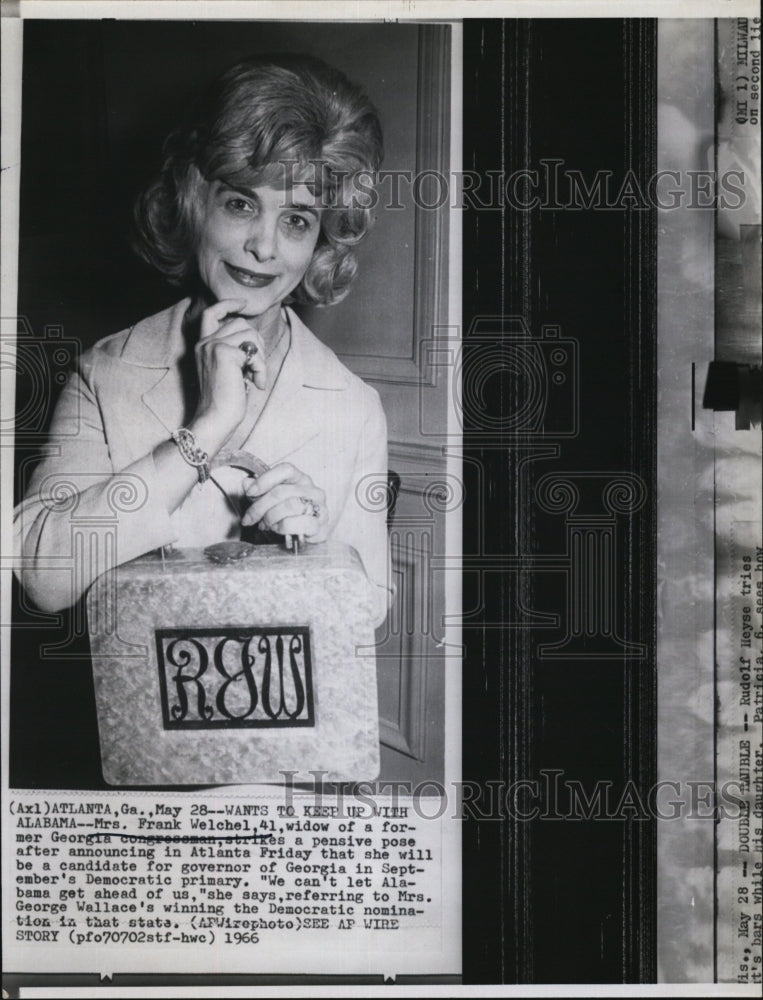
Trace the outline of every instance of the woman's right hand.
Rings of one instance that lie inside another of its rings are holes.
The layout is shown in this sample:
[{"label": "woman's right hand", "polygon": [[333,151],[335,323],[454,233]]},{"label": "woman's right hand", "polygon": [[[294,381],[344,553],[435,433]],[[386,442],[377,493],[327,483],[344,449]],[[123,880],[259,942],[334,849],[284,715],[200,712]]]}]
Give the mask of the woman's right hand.
[{"label": "woman's right hand", "polygon": [[[236,314],[245,304],[244,300],[229,299],[218,302],[204,310],[201,319],[200,337],[195,349],[195,355],[200,391],[195,421],[214,424],[218,437],[224,434],[226,440],[244,418],[247,406],[247,384],[243,376],[245,368],[252,373],[256,387],[264,390],[266,382],[266,367],[263,342],[259,334],[244,317]],[[248,363],[240,345],[248,341],[254,343],[258,350]]]}]

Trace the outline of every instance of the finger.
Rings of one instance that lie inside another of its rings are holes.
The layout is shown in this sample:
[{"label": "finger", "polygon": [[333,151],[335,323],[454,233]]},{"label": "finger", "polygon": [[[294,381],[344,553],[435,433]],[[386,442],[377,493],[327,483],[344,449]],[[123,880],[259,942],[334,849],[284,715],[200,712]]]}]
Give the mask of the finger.
[{"label": "finger", "polygon": [[[257,523],[267,517],[271,521],[275,519],[270,513],[275,506],[290,500],[296,500],[299,506],[292,509],[290,513],[299,513],[303,512],[306,502],[311,502],[318,511],[325,509],[325,493],[308,482],[299,484],[289,483],[280,484],[260,496],[256,497],[244,516],[243,523],[250,524]],[[246,496],[253,496],[250,492]]]},{"label": "finger", "polygon": [[226,317],[241,310],[246,306],[246,299],[223,299],[204,310],[201,320],[201,337],[206,338],[214,333]]},{"label": "finger", "polygon": [[278,534],[287,536],[296,535],[309,539],[319,540],[316,536],[322,535],[323,526],[319,520],[309,515],[303,516],[287,517],[275,523],[271,530]]},{"label": "finger", "polygon": [[[272,530],[276,524],[286,518],[313,516],[311,512],[306,510],[306,505],[302,497],[289,497],[272,505],[257,519],[262,527],[267,530]],[[312,520],[318,520],[314,516]]]},{"label": "finger", "polygon": [[253,500],[259,495],[258,482],[259,477],[255,476],[246,479],[243,485],[243,492],[246,497]]},{"label": "finger", "polygon": [[[264,520],[273,521],[279,519],[270,515],[271,511],[283,504],[288,503],[292,505],[279,516],[283,517],[289,514],[299,514],[303,512],[304,506],[303,497],[307,497],[308,489],[294,484],[280,484],[255,500],[245,513],[243,523],[248,524],[257,523]],[[308,498],[313,501],[313,496]]]},{"label": "finger", "polygon": [[267,367],[266,354],[261,334],[243,321],[244,326],[234,326],[219,338],[215,338],[214,342],[236,347],[241,353],[241,366],[244,377],[255,384],[258,389],[264,390],[267,383]]},{"label": "finger", "polygon": [[264,347],[261,335],[248,323],[245,318],[237,316],[225,321],[208,335],[199,339],[197,346],[208,349],[218,342],[235,339],[237,337],[244,340],[250,340],[257,345],[258,349],[263,351]]},{"label": "finger", "polygon": [[244,354],[244,361],[243,370],[244,378],[254,383],[259,390],[265,390],[267,383],[267,364],[265,354],[261,347],[254,341],[248,339],[238,344],[239,348]]},{"label": "finger", "polygon": [[212,349],[214,353],[214,361],[211,363],[216,367],[226,367],[231,366],[242,372],[246,361],[245,353],[241,351],[240,347],[233,341],[223,341],[221,342],[216,342]]},{"label": "finger", "polygon": [[[261,335],[242,319],[237,319],[223,325],[217,334],[199,342],[196,348],[202,351],[212,351],[224,346],[235,348],[237,353],[234,357],[245,378],[253,382],[261,390],[267,386],[267,364]],[[242,348],[251,344],[251,349],[246,351]]]},{"label": "finger", "polygon": [[284,462],[270,468],[255,480],[253,486],[246,492],[251,496],[263,495],[276,486],[286,483],[291,483],[315,489],[311,479],[300,470],[290,463]]}]

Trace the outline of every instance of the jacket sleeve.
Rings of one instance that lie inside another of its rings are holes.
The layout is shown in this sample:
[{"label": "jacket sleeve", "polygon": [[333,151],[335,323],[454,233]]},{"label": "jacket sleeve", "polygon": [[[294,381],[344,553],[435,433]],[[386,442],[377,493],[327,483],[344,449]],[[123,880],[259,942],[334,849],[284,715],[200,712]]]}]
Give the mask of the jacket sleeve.
[{"label": "jacket sleeve", "polygon": [[375,589],[375,625],[380,625],[384,620],[395,593],[392,579],[386,518],[387,514],[387,481],[388,461],[386,420],[378,394],[371,387],[365,386],[367,396],[366,415],[362,426],[355,467],[347,500],[332,532],[332,536],[355,548]]},{"label": "jacket sleeve", "polygon": [[74,604],[102,572],[175,540],[175,533],[161,492],[151,452],[119,471],[113,468],[95,388],[96,351],[83,354],[78,370],[68,379],[55,410],[43,458],[24,489],[24,498],[14,512],[15,570],[28,596],[44,612],[54,612]]}]

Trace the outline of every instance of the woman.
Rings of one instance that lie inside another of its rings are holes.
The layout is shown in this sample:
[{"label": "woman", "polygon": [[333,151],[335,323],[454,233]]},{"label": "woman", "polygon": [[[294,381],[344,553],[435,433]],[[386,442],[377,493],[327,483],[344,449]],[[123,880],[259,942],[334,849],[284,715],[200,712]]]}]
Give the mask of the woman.
[{"label": "woman", "polygon": [[[377,621],[384,619],[389,599],[385,511],[362,501],[372,481],[386,480],[386,423],[377,393],[350,372],[310,332],[287,304],[296,301],[327,305],[344,297],[357,269],[353,249],[371,224],[369,210],[358,204],[359,176],[377,170],[383,150],[377,114],[361,91],[338,72],[312,58],[287,56],[241,62],[217,81],[186,125],[168,138],[162,175],[140,198],[136,211],[139,252],[189,294],[171,308],[99,342],[84,355],[62,394],[50,427],[51,449],[34,474],[15,519],[23,586],[40,609],[54,611],[72,604],[108,565],[103,555],[72,566],[72,525],[113,519],[120,486],[127,487],[132,501],[119,503],[115,563],[122,563],[161,546],[197,547],[237,537],[249,526],[312,543],[334,538],[356,548],[377,591]],[[251,453],[269,468],[253,480],[237,468],[212,466],[239,449]]]}]

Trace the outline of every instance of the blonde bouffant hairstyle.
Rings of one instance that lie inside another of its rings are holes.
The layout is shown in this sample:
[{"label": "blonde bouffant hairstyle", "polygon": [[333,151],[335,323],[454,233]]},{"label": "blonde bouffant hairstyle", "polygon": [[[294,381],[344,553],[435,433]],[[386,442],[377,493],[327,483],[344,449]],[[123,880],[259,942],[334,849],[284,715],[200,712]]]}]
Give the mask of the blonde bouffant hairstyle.
[{"label": "blonde bouffant hairstyle", "polygon": [[342,299],[348,292],[358,267],[353,247],[365,236],[372,222],[370,188],[383,156],[382,135],[378,114],[361,89],[319,59],[299,54],[249,58],[231,68],[213,84],[183,125],[171,133],[165,143],[162,172],[139,197],[135,206],[135,250],[174,284],[184,284],[196,278],[195,251],[199,234],[204,185],[218,179],[243,187],[272,182],[276,171],[292,181],[313,184],[322,207],[320,235],[310,265],[291,299],[314,305],[329,305]]}]

